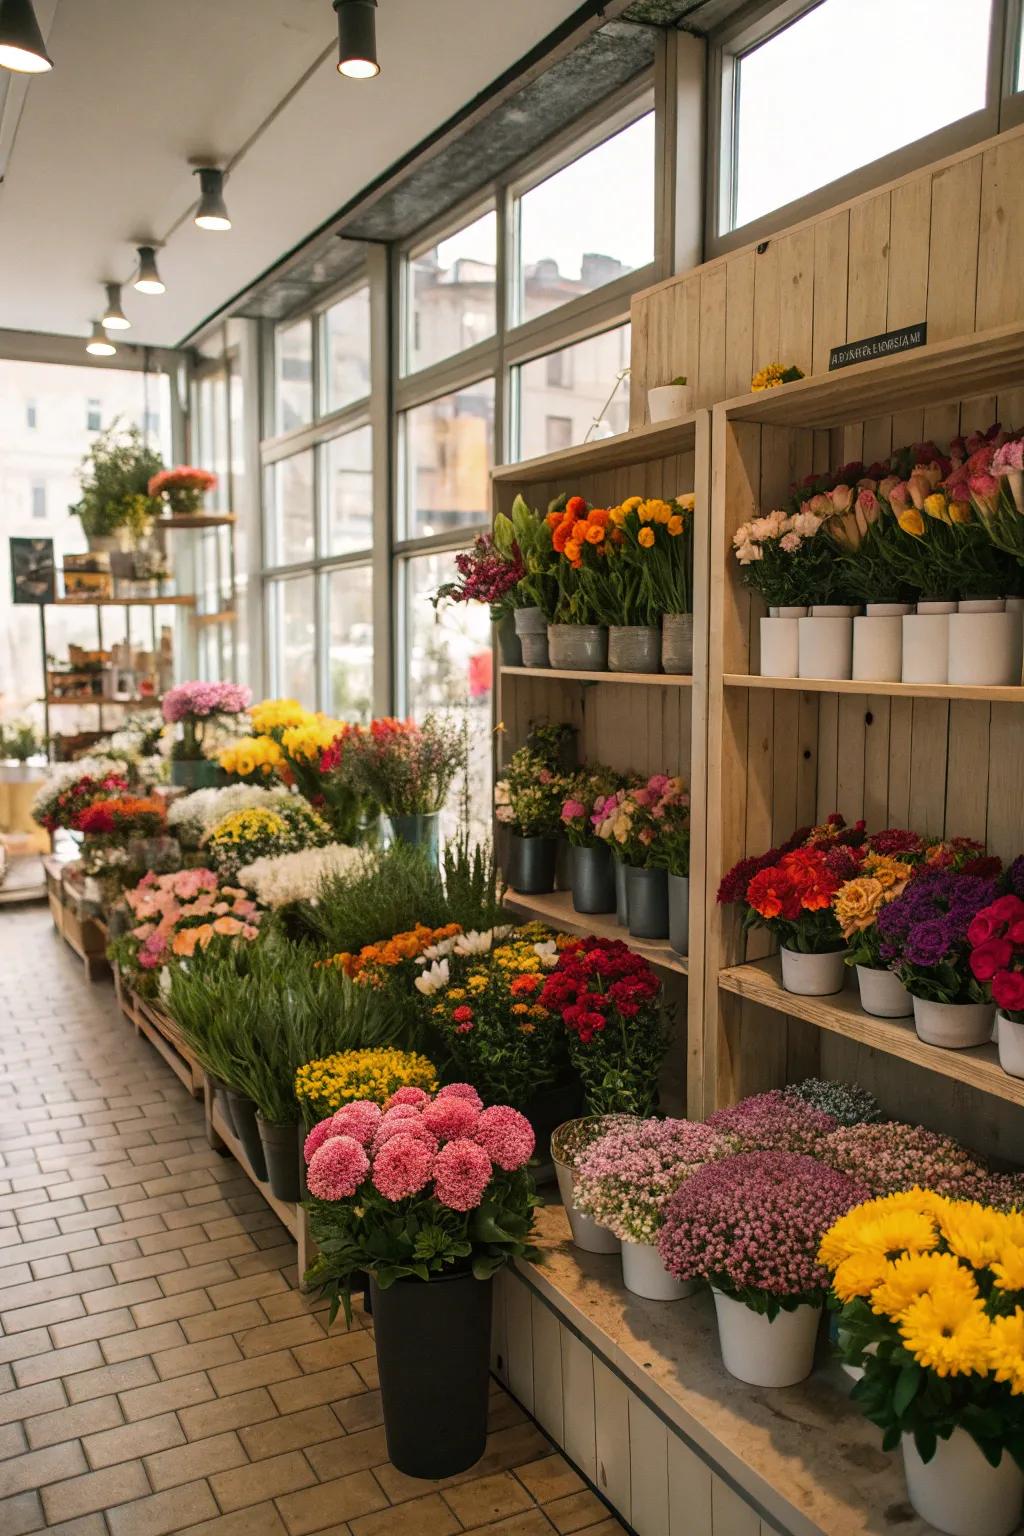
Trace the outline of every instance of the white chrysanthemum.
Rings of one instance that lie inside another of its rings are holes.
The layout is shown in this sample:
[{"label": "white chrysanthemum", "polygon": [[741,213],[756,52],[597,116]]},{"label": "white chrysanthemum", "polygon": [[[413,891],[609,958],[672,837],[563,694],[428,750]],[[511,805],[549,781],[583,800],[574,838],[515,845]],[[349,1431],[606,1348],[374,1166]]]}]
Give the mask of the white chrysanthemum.
[{"label": "white chrysanthemum", "polygon": [[417,958],[417,964],[426,965],[434,961],[442,960],[456,951],[456,937],[449,937],[425,948]]},{"label": "white chrysanthemum", "polygon": [[448,959],[432,962],[424,973],[416,977],[414,983],[417,990],[426,996],[430,996],[449,984],[449,968]]},{"label": "white chrysanthemum", "polygon": [[451,942],[455,953],[461,956],[468,956],[488,953],[495,943],[507,937],[511,930],[509,925],[483,931],[471,930],[455,937]]},{"label": "white chrysanthemum", "polygon": [[552,939],[535,943],[533,947],[543,966],[547,969],[552,969],[557,965],[559,957],[556,941]]},{"label": "white chrysanthemum", "polygon": [[258,785],[235,784],[226,787],[201,789],[173,801],[168,810],[168,825],[198,843],[207,832],[225,817],[238,811],[256,808],[268,808],[276,802],[293,799],[292,791],[284,786],[265,788]]},{"label": "white chrysanthemum", "polygon": [[263,857],[242,868],[238,876],[240,883],[253,892],[263,905],[276,908],[298,901],[308,901],[315,906],[321,884],[325,879],[352,874],[365,867],[367,856],[365,850],[342,844],[330,844],[323,847],[306,849],[277,856]]}]

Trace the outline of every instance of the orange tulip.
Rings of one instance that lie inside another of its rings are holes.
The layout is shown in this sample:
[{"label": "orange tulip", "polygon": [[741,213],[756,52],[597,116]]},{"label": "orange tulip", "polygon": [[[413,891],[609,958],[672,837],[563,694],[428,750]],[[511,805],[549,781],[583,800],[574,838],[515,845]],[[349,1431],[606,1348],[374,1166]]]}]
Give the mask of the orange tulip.
[{"label": "orange tulip", "polygon": [[591,525],[587,527],[586,536],[586,542],[595,545],[601,544],[604,540],[605,534],[604,528],[599,525]]},{"label": "orange tulip", "polygon": [[575,565],[578,565],[580,561],[581,549],[580,543],[574,539],[570,539],[565,543],[563,552],[566,558]]}]

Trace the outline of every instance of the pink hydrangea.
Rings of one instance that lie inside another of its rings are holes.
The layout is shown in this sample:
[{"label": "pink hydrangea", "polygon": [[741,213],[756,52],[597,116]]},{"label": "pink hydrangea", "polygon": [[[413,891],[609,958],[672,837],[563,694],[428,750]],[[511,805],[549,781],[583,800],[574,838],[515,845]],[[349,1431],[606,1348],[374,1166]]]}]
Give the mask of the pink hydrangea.
[{"label": "pink hydrangea", "polygon": [[434,1193],[440,1202],[454,1210],[464,1212],[478,1207],[492,1176],[492,1165],[487,1153],[475,1142],[463,1137],[457,1137],[446,1144],[433,1160]]},{"label": "pink hydrangea", "polygon": [[783,1090],[771,1090],[742,1100],[736,1104],[712,1113],[705,1122],[715,1130],[733,1134],[739,1138],[744,1151],[782,1151],[818,1157],[827,1135],[836,1129],[838,1122],[835,1117],[805,1102],[786,1095]]},{"label": "pink hydrangea", "polygon": [[439,1100],[452,1098],[461,1099],[470,1103],[478,1110],[483,1109],[483,1101],[476,1089],[470,1083],[458,1082],[441,1087],[435,1098]]},{"label": "pink hydrangea", "polygon": [[667,1270],[681,1280],[703,1278],[733,1294],[751,1289],[777,1297],[800,1297],[817,1300],[830,1284],[829,1273],[816,1262],[821,1237],[840,1216],[869,1197],[867,1187],[810,1157],[779,1151],[743,1153],[706,1165],[681,1185],[664,1206],[658,1249]]},{"label": "pink hydrangea", "polygon": [[307,1166],[315,1152],[332,1136],[336,1134],[333,1128],[333,1117],[329,1117],[315,1124],[306,1136],[303,1146],[303,1154]]},{"label": "pink hydrangea", "polygon": [[581,1153],[576,1166],[574,1201],[580,1209],[623,1240],[638,1243],[655,1243],[666,1201],[684,1181],[706,1164],[737,1152],[737,1138],[714,1130],[708,1124],[681,1119],[644,1119],[613,1125]]},{"label": "pink hydrangea", "polygon": [[459,1097],[437,1098],[422,1110],[422,1119],[427,1128],[443,1141],[471,1135],[480,1117],[478,1108],[465,1099]]},{"label": "pink hydrangea", "polygon": [[312,1196],[329,1201],[336,1201],[351,1197],[361,1185],[369,1172],[370,1164],[364,1147],[350,1135],[333,1135],[321,1145],[311,1158],[307,1171],[307,1186]]},{"label": "pink hydrangea", "polygon": [[389,1141],[396,1135],[404,1135],[412,1137],[430,1148],[432,1154],[437,1152],[439,1144],[437,1137],[427,1128],[420,1116],[388,1122],[386,1115],[372,1141],[371,1152],[373,1156]]},{"label": "pink hydrangea", "polygon": [[535,1143],[535,1134],[529,1120],[517,1110],[507,1105],[495,1105],[483,1110],[472,1129],[472,1139],[484,1149],[492,1161],[506,1171],[513,1171],[525,1165],[533,1154]]},{"label": "pink hydrangea", "polygon": [[206,718],[221,714],[241,714],[248,708],[251,702],[251,691],[247,686],[226,682],[210,683],[196,681],[182,683],[173,687],[163,696],[162,711],[164,720],[172,724],[185,719]]},{"label": "pink hydrangea", "polygon": [[430,1146],[418,1137],[399,1132],[389,1138],[375,1155],[372,1168],[372,1182],[379,1193],[389,1200],[398,1201],[416,1194],[425,1187],[431,1176],[434,1154]]},{"label": "pink hydrangea", "polygon": [[380,1126],[382,1119],[382,1111],[378,1104],[369,1100],[355,1100],[343,1105],[332,1117],[333,1134],[348,1134],[364,1145],[370,1142]]},{"label": "pink hydrangea", "polygon": [[421,1088],[411,1085],[404,1085],[395,1091],[386,1101],[384,1106],[385,1112],[393,1107],[408,1106],[418,1110],[423,1108],[430,1100],[430,1096]]}]

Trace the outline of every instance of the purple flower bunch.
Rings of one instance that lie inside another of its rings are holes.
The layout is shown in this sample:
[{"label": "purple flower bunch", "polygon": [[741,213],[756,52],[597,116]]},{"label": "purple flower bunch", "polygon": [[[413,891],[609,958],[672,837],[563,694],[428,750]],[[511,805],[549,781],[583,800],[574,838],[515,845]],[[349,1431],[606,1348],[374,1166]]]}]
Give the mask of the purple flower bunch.
[{"label": "purple flower bunch", "polygon": [[243,713],[248,709],[252,698],[251,690],[243,685],[225,682],[211,683],[195,681],[177,684],[164,695],[162,703],[163,719],[170,724],[187,720],[204,720],[216,715],[231,715]]},{"label": "purple flower bunch", "polygon": [[738,1139],[741,1151],[748,1152],[769,1151],[818,1156],[828,1136],[840,1123],[835,1116],[784,1090],[773,1089],[744,1099],[733,1105],[714,1112],[708,1118],[707,1125],[719,1132],[729,1134]]},{"label": "purple flower bunch", "polygon": [[992,1174],[979,1157],[948,1136],[914,1125],[896,1122],[842,1126],[827,1137],[820,1155],[823,1161],[864,1185],[875,1198],[922,1187],[950,1198],[977,1201],[983,1204],[1005,1204],[1006,1182],[1004,1176]]},{"label": "purple flower bunch", "polygon": [[765,1302],[821,1302],[828,1288],[831,1275],[816,1261],[821,1237],[837,1219],[869,1196],[865,1185],[811,1158],[786,1151],[745,1153],[706,1165],[679,1187],[666,1203],[657,1247],[666,1269],[680,1280],[705,1279],[724,1293],[763,1311]]},{"label": "purple flower bunch", "polygon": [[1006,876],[1006,881],[1009,892],[1024,900],[1024,854],[1017,857],[1009,867]]},{"label": "purple flower bunch", "polygon": [[683,1182],[705,1164],[733,1154],[738,1148],[736,1138],[716,1132],[708,1124],[682,1119],[648,1119],[623,1123],[605,1132],[585,1150],[578,1160],[573,1189],[574,1204],[624,1241],[649,1244],[655,1242],[665,1201]]},{"label": "purple flower bunch", "polygon": [[472,547],[455,555],[454,562],[460,580],[443,584],[433,599],[434,605],[445,598],[458,602],[473,602],[488,603],[494,610],[506,607],[514,589],[525,574],[525,567],[518,546],[513,544],[511,557],[506,556],[497,548],[492,534],[486,532],[476,538]]},{"label": "purple flower bunch", "polygon": [[940,869],[923,872],[907,886],[903,894],[881,909],[877,921],[880,957],[915,995],[949,1003],[974,1001],[975,984],[968,963],[969,954],[968,929],[976,914],[995,900],[999,892],[995,880],[966,873]]}]

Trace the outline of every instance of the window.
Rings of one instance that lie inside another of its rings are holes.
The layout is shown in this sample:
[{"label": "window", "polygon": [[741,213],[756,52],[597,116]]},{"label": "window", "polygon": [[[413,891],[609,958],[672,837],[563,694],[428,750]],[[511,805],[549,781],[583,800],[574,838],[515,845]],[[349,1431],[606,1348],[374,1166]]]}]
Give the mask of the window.
[{"label": "window", "polygon": [[[730,109],[735,111],[732,205],[722,208],[722,230],[739,227],[830,182],[985,107],[992,0],[823,0],[788,26],[736,58]],[[879,49],[887,60],[912,59],[917,80],[935,82],[949,77],[950,61],[955,58],[955,89],[883,90],[884,104],[874,111],[856,93],[841,106],[825,92],[813,107],[813,82],[819,78],[823,60],[841,59],[844,79],[867,82],[885,68]]]},{"label": "window", "polygon": [[314,577],[310,574],[268,583],[268,609],[271,628],[270,647],[274,693],[280,697],[293,698],[309,710],[317,707],[315,640],[316,631]]},{"label": "window", "polygon": [[308,424],[313,416],[312,322],[307,319],[278,330],[276,340],[276,431],[283,433]]},{"label": "window", "polygon": [[160,432],[160,416],[158,412],[148,409],[144,411],[142,429],[145,436],[158,439]]},{"label": "window", "polygon": [[372,572],[369,566],[347,566],[326,573],[328,609],[328,680],[330,713],[337,718],[365,723],[373,715],[373,645]]},{"label": "window", "polygon": [[26,402],[26,427],[30,430],[36,430],[38,423],[37,407],[35,399],[31,399]]},{"label": "window", "polygon": [[559,388],[570,388],[572,384],[572,376],[571,355],[567,349],[547,354],[547,383],[550,387]]},{"label": "window", "polygon": [[364,285],[330,307],[321,317],[321,342],[322,408],[327,412],[338,410],[367,397],[370,392],[370,289]]},{"label": "window", "polygon": [[402,418],[405,537],[424,537],[462,526],[490,522],[489,472],[494,462],[494,379],[486,379],[407,411]]},{"label": "window", "polygon": [[655,127],[653,111],[648,113],[521,195],[518,201],[518,258],[516,266],[515,321],[527,321],[653,262],[655,246]]},{"label": "window", "polygon": [[[515,370],[518,428],[518,458],[529,458],[560,448],[581,444],[589,438],[610,436],[629,429],[629,377],[623,373],[629,366],[630,329],[627,324],[524,364]],[[552,385],[552,365],[558,358],[555,375],[572,379],[571,390]]]},{"label": "window", "polygon": [[493,210],[447,237],[411,253],[406,266],[406,322],[405,371],[412,372],[453,356],[496,334],[497,217]]},{"label": "window", "polygon": [[31,514],[33,519],[45,519],[47,515],[47,508],[46,485],[42,482],[33,482],[31,486]]},{"label": "window", "polygon": [[102,427],[102,411],[100,399],[90,398],[87,403],[86,422],[86,430],[90,432],[99,432]]},{"label": "window", "polygon": [[274,463],[270,468],[268,494],[267,563],[271,565],[289,565],[312,559],[314,550],[313,451],[306,450]]},{"label": "window", "polygon": [[325,503],[324,553],[329,556],[370,548],[373,542],[372,447],[372,429],[367,426],[334,438],[321,445],[321,481]]}]

